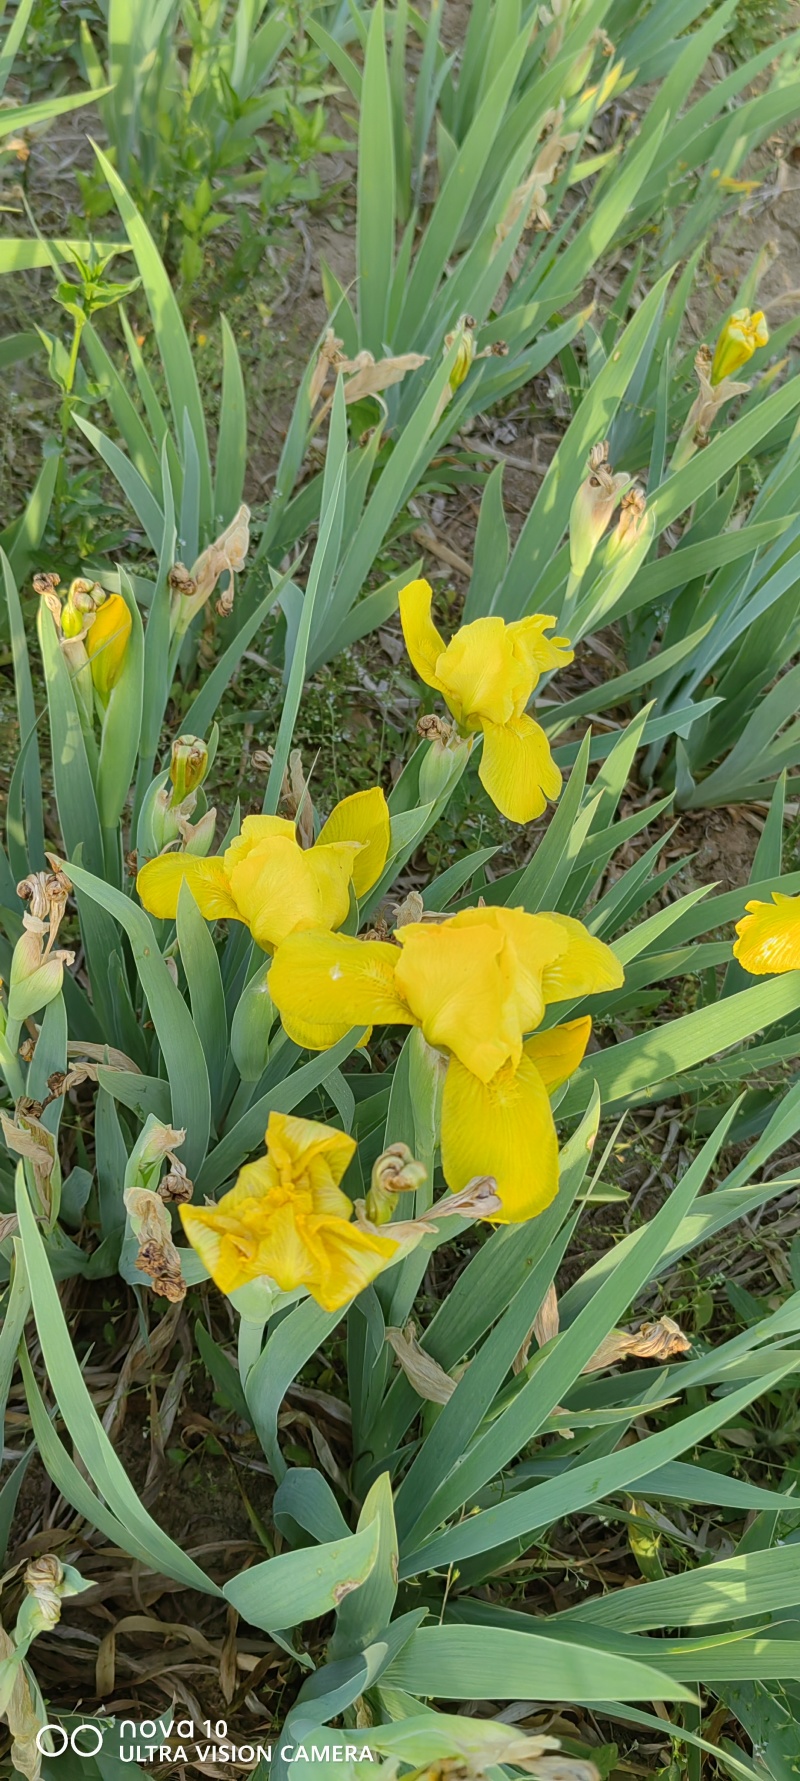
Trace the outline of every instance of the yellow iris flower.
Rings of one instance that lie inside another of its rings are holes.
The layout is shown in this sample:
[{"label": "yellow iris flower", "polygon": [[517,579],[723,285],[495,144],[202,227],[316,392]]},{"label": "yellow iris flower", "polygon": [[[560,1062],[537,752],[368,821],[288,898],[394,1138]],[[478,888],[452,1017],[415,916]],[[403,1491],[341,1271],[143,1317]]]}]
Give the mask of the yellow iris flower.
[{"label": "yellow iris flower", "polygon": [[463,911],[439,923],[410,923],[397,930],[397,945],[321,933],[292,935],[278,948],[270,972],[270,993],[290,1037],[309,1050],[328,1049],[351,1028],[381,1022],[418,1026],[427,1042],[449,1058],[443,1093],[441,1129],[442,1166],[449,1189],[458,1193],[474,1176],[494,1176],[501,1203],[496,1222],[521,1222],[539,1213],[553,1199],[558,1183],[557,1142],[549,1094],[571,1074],[582,1059],[592,1026],[588,1017],[537,1034],[548,1004],[621,986],[624,972],[612,951],[572,918],[493,906]]},{"label": "yellow iris flower", "polygon": [[737,939],[733,948],[734,955],[747,972],[757,975],[782,973],[800,968],[800,897],[789,897],[774,891],[772,904],[753,900],[746,905],[746,913],[736,926]]},{"label": "yellow iris flower", "polygon": [[746,364],[758,348],[768,344],[769,334],[764,314],[760,310],[752,312],[746,307],[732,313],[721,329],[714,352],[710,381],[715,386],[732,376]]},{"label": "yellow iris flower", "polygon": [[270,951],[295,931],[338,929],[349,915],[351,890],[361,899],[380,877],[390,846],[390,819],[385,797],[380,787],[348,796],[334,808],[312,848],[304,850],[297,841],[294,822],[274,816],[246,816],[240,834],[221,856],[205,858],[186,853],[167,852],[146,863],[137,876],[137,889],[144,908],[159,918],[175,918],[182,883],[187,882],[202,914],[210,921],[227,917],[245,923],[259,947]]},{"label": "yellow iris flower", "polygon": [[409,658],[423,681],[441,693],[462,735],[483,731],[484,742],[479,769],[480,781],[497,808],[512,821],[526,823],[541,815],[548,801],[558,798],[562,781],[542,729],[525,709],[542,673],[561,667],[574,658],[567,639],[545,638],[544,631],[556,622],[551,616],[535,615],[507,625],[501,617],[485,617],[463,626],[446,646],[431,618],[432,589],[425,580],[409,583],[399,594],[400,617]]},{"label": "yellow iris flower", "polygon": [[96,691],[103,705],[107,704],[110,693],[120,677],[132,629],[132,618],[128,607],[121,594],[110,594],[98,608],[85,638],[85,648],[90,661],[92,680]]},{"label": "yellow iris flower", "polygon": [[350,1302],[403,1248],[401,1243],[351,1223],[353,1205],[339,1185],[355,1151],[355,1141],[345,1133],[315,1122],[272,1112],[265,1135],[266,1155],[240,1169],[236,1184],[213,1206],[180,1205],[179,1212],[186,1235],[221,1291],[227,1295],[258,1278],[267,1277],[286,1293],[303,1286],[326,1311],[334,1312]]}]

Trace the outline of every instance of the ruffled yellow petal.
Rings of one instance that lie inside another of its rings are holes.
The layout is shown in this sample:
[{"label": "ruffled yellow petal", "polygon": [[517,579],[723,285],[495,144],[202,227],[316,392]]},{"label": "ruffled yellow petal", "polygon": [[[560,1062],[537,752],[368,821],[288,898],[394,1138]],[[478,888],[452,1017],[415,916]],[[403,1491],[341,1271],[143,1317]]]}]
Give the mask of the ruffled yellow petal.
[{"label": "ruffled yellow petal", "polygon": [[339,1310],[349,1303],[392,1261],[399,1259],[401,1246],[388,1236],[376,1236],[355,1225],[326,1220],[319,1232],[321,1254],[314,1277],[306,1282],[312,1297],[328,1312]]},{"label": "ruffled yellow petal", "polygon": [[187,1205],[179,1205],[179,1214],[186,1236],[221,1292],[229,1293],[244,1283],[248,1276],[242,1269],[242,1259],[236,1252],[229,1250],[223,1258],[223,1235],[209,1219],[209,1209]]},{"label": "ruffled yellow petal", "polygon": [[734,955],[745,970],[756,975],[781,973],[800,968],[800,897],[786,897],[775,891],[772,904],[753,900],[746,905],[746,913],[736,926],[737,939],[733,947]]},{"label": "ruffled yellow petal", "polygon": [[226,867],[229,872],[246,857],[261,842],[277,835],[296,842],[295,824],[287,819],[272,815],[252,815],[245,818],[240,833],[229,846],[224,855]]},{"label": "ruffled yellow petal", "polygon": [[403,950],[395,969],[396,988],[417,1019],[429,1044],[452,1052],[483,1081],[488,1081],[509,1058],[519,1061],[522,1033],[516,1013],[513,970],[515,961],[509,953],[500,927],[488,921],[473,925],[466,932],[457,919],[440,924],[412,923],[398,929],[397,937]]},{"label": "ruffled yellow petal", "polygon": [[431,619],[432,589],[426,580],[414,580],[401,590],[399,596],[399,611],[406,648],[410,659],[417,673],[424,682],[437,690],[442,690],[437,674],[437,663],[445,648],[444,642]]},{"label": "ruffled yellow petal", "polygon": [[326,1050],[353,1028],[379,1022],[415,1025],[414,1018],[395,986],[395,968],[401,956],[397,948],[387,943],[360,941],[344,935],[313,933],[292,934],[278,947],[269,975],[270,992],[287,1034],[299,1044],[314,1050]]},{"label": "ruffled yellow petal", "polygon": [[202,914],[209,921],[225,918],[243,920],[232,896],[223,857],[204,858],[184,853],[166,853],[146,863],[137,875],[137,890],[143,906],[151,914],[161,919],[175,919],[181,886],[186,881]]},{"label": "ruffled yellow petal", "polygon": [[86,651],[91,663],[92,680],[101,699],[105,702],[121,674],[132,628],[131,612],[121,594],[111,594],[98,609],[85,640]]},{"label": "ruffled yellow petal", "polygon": [[318,848],[334,842],[355,842],[361,844],[361,851],[356,855],[353,867],[353,885],[357,898],[363,897],[379,879],[386,863],[390,844],[390,817],[385,795],[379,786],[352,795],[337,804],[320,831],[316,844]]},{"label": "ruffled yellow petal", "polygon": [[567,948],[543,974],[543,988],[546,1003],[550,1003],[585,995],[590,995],[621,987],[625,981],[623,967],[610,947],[589,933],[579,920],[556,913],[548,913],[539,919],[555,924],[568,940]]},{"label": "ruffled yellow petal", "polygon": [[439,661],[437,670],[440,684],[449,708],[458,722],[467,729],[476,729],[487,723],[505,724],[511,716],[519,699],[524,703],[529,693],[530,676],[527,667],[515,655],[509,629],[500,617],[485,617],[464,626],[457,632]]},{"label": "ruffled yellow petal", "polygon": [[231,893],[257,944],[269,951],[292,933],[303,930],[326,930],[339,925],[346,919],[350,905],[350,885],[355,848],[346,844],[303,851],[293,837],[275,833],[251,847],[230,870]]},{"label": "ruffled yellow petal", "polygon": [[540,725],[524,712],[501,723],[484,722],[484,743],[479,766],[479,777],[492,802],[510,821],[526,823],[538,818],[546,808],[547,801],[557,799],[561,789],[561,773],[553,760],[548,740]]},{"label": "ruffled yellow petal", "polygon": [[521,714],[541,675],[559,669],[574,660],[574,652],[568,639],[559,637],[547,638],[543,633],[555,624],[555,617],[538,614],[510,623],[507,628],[515,657],[524,663],[529,679],[529,686],[523,703],[516,714]]},{"label": "ruffled yellow petal", "polygon": [[524,1055],[515,1071],[509,1064],[485,1085],[454,1059],[450,1062],[444,1086],[442,1113],[442,1165],[447,1185],[456,1193],[475,1176],[488,1175],[495,1178],[503,1209],[492,1218],[495,1223],[519,1223],[537,1215],[554,1199],[558,1185],[558,1150],[553,1116],[546,1088],[533,1063]]},{"label": "ruffled yellow petal", "polygon": [[356,1149],[356,1142],[349,1134],[321,1123],[273,1111],[269,1116],[265,1137],[267,1148],[279,1171],[281,1166],[294,1175],[304,1174],[308,1179],[316,1211],[332,1215],[334,1204],[340,1208],[340,1214],[349,1217],[352,1206],[346,1195],[339,1193],[335,1201],[327,1199],[324,1204],[317,1201],[317,1194],[330,1182],[337,1188],[351,1161]]},{"label": "ruffled yellow petal", "polygon": [[286,1292],[304,1288],[327,1310],[336,1310],[349,1302],[391,1260],[401,1252],[397,1240],[351,1226],[352,1203],[337,1185],[355,1152],[355,1142],[348,1135],[318,1123],[273,1112],[266,1133],[267,1153],[241,1169],[234,1187],[214,1206],[180,1208],[185,1231],[220,1289],[227,1294],[263,1276]]},{"label": "ruffled yellow petal", "polygon": [[575,1021],[562,1024],[546,1031],[533,1034],[525,1043],[523,1049],[524,1055],[534,1064],[549,1095],[571,1076],[581,1063],[591,1034],[592,1022],[589,1015]]}]

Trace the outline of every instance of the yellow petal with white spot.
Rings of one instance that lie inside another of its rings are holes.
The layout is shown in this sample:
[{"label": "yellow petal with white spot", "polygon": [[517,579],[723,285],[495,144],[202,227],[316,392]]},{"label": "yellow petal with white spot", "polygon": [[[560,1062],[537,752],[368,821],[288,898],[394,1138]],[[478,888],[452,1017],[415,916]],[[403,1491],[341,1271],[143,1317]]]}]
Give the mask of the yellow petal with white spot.
[{"label": "yellow petal with white spot", "polygon": [[429,1044],[452,1052],[485,1083],[511,1058],[516,1063],[521,1053],[522,1032],[516,1012],[513,971],[514,959],[507,949],[501,927],[488,921],[465,927],[456,920],[439,924],[411,923],[396,931],[402,950],[395,972],[396,988],[416,1017]]},{"label": "yellow petal with white spot", "polygon": [[779,973],[800,969],[800,898],[785,896],[775,891],[772,904],[753,900],[746,905],[746,913],[736,926],[737,939],[733,947],[734,955],[745,970],[756,975]]},{"label": "yellow petal with white spot", "polygon": [[204,858],[183,853],[165,853],[146,863],[137,875],[137,890],[144,908],[151,914],[161,919],[174,919],[177,913],[178,901],[182,883],[187,882],[202,915],[207,919],[243,919],[233,898],[223,859],[218,857]]},{"label": "yellow petal with white spot", "polygon": [[348,936],[316,933],[291,934],[277,949],[269,975],[270,993],[288,1035],[298,1043],[311,1050],[326,1050],[353,1028],[380,1022],[413,1025],[415,1019],[395,987],[395,968],[400,956],[397,947],[381,942],[360,941]]},{"label": "yellow petal with white spot", "polygon": [[356,898],[362,898],[379,879],[386,863],[390,844],[390,817],[385,795],[379,786],[351,795],[338,803],[323,826],[315,844],[318,848],[334,842],[357,842],[362,850],[356,855],[353,867],[353,882]]},{"label": "yellow petal with white spot", "polygon": [[579,920],[556,913],[549,913],[541,919],[555,924],[567,938],[567,947],[543,975],[544,996],[547,1003],[595,994],[621,987],[625,981],[623,968],[612,949],[587,931]]},{"label": "yellow petal with white spot", "polygon": [[431,618],[432,589],[426,580],[414,580],[400,591],[398,603],[402,628],[407,651],[414,668],[424,682],[437,690],[442,690],[437,675],[437,664],[446,646]]},{"label": "yellow petal with white spot", "polygon": [[524,1055],[536,1068],[548,1093],[552,1094],[570,1077],[582,1062],[591,1033],[592,1023],[590,1015],[542,1032],[535,1033],[525,1043],[523,1049]]},{"label": "yellow petal with white spot", "polygon": [[507,1065],[487,1085],[479,1081],[455,1059],[449,1064],[443,1092],[441,1141],[443,1171],[449,1188],[456,1193],[476,1176],[493,1176],[503,1208],[491,1222],[519,1224],[537,1215],[550,1204],[558,1188],[558,1149],[552,1111],[545,1086],[532,1061],[524,1056],[516,1070]]},{"label": "yellow petal with white spot", "polygon": [[561,790],[561,773],[553,760],[548,740],[540,725],[524,712],[501,723],[483,723],[484,743],[479,766],[480,781],[494,804],[509,820],[522,824],[535,820],[542,814],[548,801],[557,799]]}]

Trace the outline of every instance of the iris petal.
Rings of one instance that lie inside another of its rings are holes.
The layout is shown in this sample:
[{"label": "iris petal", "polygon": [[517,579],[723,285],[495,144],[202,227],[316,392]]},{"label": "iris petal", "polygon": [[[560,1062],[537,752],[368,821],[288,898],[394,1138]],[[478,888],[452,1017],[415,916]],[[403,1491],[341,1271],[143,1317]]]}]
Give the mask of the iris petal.
[{"label": "iris petal", "polygon": [[479,767],[479,778],[492,801],[505,817],[517,823],[527,823],[539,817],[546,808],[547,801],[557,799],[561,789],[561,774],[552,757],[548,740],[540,725],[525,712],[502,723],[484,723],[484,744]]},{"label": "iris petal", "polygon": [[549,913],[540,918],[556,925],[567,938],[568,945],[553,964],[546,969],[543,978],[544,995],[547,1003],[598,993],[623,986],[624,978],[623,967],[610,947],[588,932],[579,920],[556,913]]},{"label": "iris petal", "polygon": [[428,685],[441,692],[441,684],[437,676],[437,664],[446,647],[431,618],[432,589],[426,580],[414,580],[401,590],[399,596],[399,611],[404,638],[409,657],[420,678]]},{"label": "iris petal", "polygon": [[771,904],[753,900],[746,905],[746,913],[736,925],[737,939],[733,948],[734,955],[747,972],[757,975],[781,973],[800,968],[800,897],[788,897],[776,892]]},{"label": "iris petal", "polygon": [[535,1066],[550,1095],[570,1077],[582,1062],[591,1033],[592,1023],[590,1015],[532,1035],[525,1043],[523,1048],[524,1054]]},{"label": "iris petal", "polygon": [[146,863],[137,875],[137,890],[143,906],[151,914],[162,919],[175,919],[181,886],[186,881],[203,916],[209,920],[230,919],[244,920],[232,895],[223,857],[203,858],[185,853],[165,853]]},{"label": "iris petal", "polygon": [[521,1052],[522,1032],[516,1012],[513,978],[513,956],[508,953],[500,926],[484,921],[465,930],[458,918],[441,924],[412,923],[399,928],[397,937],[403,950],[395,971],[396,987],[418,1021],[429,1044],[452,1052],[480,1079],[487,1082],[510,1057],[517,1062]]},{"label": "iris petal", "polygon": [[531,1060],[524,1056],[516,1069],[508,1065],[486,1084],[478,1080],[455,1058],[450,1063],[444,1085],[442,1112],[442,1166],[448,1186],[456,1193],[476,1176],[487,1175],[495,1179],[503,1210],[493,1216],[493,1223],[520,1223],[539,1214],[554,1199],[558,1185],[558,1149],[553,1115],[545,1085]]},{"label": "iris petal", "polygon": [[395,987],[395,968],[400,956],[396,947],[385,943],[362,941],[343,935],[315,933],[292,934],[278,948],[268,977],[271,996],[289,1036],[309,1049],[326,1050],[354,1027],[371,1025],[374,1021],[415,1025],[413,1016]]},{"label": "iris petal", "polygon": [[385,795],[379,786],[351,795],[338,803],[323,826],[316,842],[316,848],[339,842],[356,842],[361,844],[361,851],[355,856],[352,876],[355,893],[358,898],[363,897],[379,879],[386,863],[390,844],[390,817]]}]

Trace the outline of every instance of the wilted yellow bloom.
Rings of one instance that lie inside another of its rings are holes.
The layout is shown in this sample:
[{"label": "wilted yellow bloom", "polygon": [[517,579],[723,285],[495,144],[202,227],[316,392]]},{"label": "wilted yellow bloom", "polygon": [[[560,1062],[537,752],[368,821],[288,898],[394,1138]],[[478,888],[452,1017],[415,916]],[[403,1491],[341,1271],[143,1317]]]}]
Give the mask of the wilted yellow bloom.
[{"label": "wilted yellow bloom", "polygon": [[620,492],[630,481],[624,473],[615,473],[609,462],[607,441],[596,443],[590,451],[586,477],[577,490],[571,506],[569,522],[569,538],[571,573],[580,579],[587,570],[619,500]]},{"label": "wilted yellow bloom", "polygon": [[751,312],[748,308],[742,308],[731,315],[721,329],[714,352],[710,381],[715,386],[732,376],[746,364],[757,349],[768,344],[769,334],[764,313],[759,310]]},{"label": "wilted yellow bloom", "polygon": [[431,619],[432,589],[426,580],[409,583],[399,595],[400,617],[409,657],[423,681],[441,693],[462,735],[483,731],[484,742],[479,769],[481,783],[499,810],[512,821],[525,824],[543,813],[547,800],[559,797],[562,776],[553,761],[545,733],[525,709],[542,673],[564,666],[574,655],[566,639],[545,637],[544,632],[556,622],[552,617],[536,615],[508,624],[500,617],[484,617],[461,627],[447,646]]},{"label": "wilted yellow bloom", "polygon": [[131,612],[121,594],[111,594],[97,609],[85,640],[86,651],[90,660],[93,685],[103,705],[107,703],[111,692],[121,675],[132,628]]},{"label": "wilted yellow bloom", "polygon": [[424,1185],[428,1175],[425,1166],[416,1160],[408,1146],[402,1142],[395,1142],[378,1157],[372,1167],[370,1188],[365,1204],[366,1217],[375,1225],[389,1224],[397,1204],[397,1195],[406,1192],[415,1192]]},{"label": "wilted yellow bloom", "polygon": [[235,1186],[214,1206],[183,1205],[178,1209],[186,1234],[222,1293],[230,1294],[251,1281],[265,1276],[286,1293],[303,1286],[326,1311],[336,1311],[351,1301],[400,1252],[401,1244],[352,1222],[353,1205],[339,1185],[355,1151],[355,1141],[345,1133],[312,1121],[272,1112],[266,1132],[267,1155],[241,1169]]},{"label": "wilted yellow bloom", "polygon": [[613,952],[572,918],[493,906],[463,911],[442,923],[410,923],[397,931],[397,945],[330,934],[295,934],[278,947],[270,973],[270,992],[290,1038],[311,1050],[327,1049],[352,1028],[382,1022],[420,1027],[426,1042],[448,1058],[442,1105],[441,1138],[443,1171],[448,1186],[456,1193],[476,1176],[494,1177],[501,1203],[497,1222],[520,1222],[540,1212],[555,1195],[558,1177],[557,1143],[549,1095],[581,1062],[592,1024],[587,1018],[536,1034],[548,1004],[621,986],[624,974]]},{"label": "wilted yellow bloom", "polygon": [[746,913],[736,926],[737,939],[733,948],[734,955],[746,971],[758,975],[782,973],[800,968],[800,897],[789,897],[774,891],[772,904],[755,900],[746,904]]},{"label": "wilted yellow bloom", "polygon": [[348,797],[335,807],[313,847],[304,851],[297,841],[294,822],[275,816],[247,816],[241,832],[221,856],[205,858],[189,853],[165,853],[148,862],[138,874],[137,887],[143,906],[157,918],[175,918],[182,883],[187,882],[202,914],[209,920],[228,918],[244,922],[259,946],[269,951],[294,931],[337,929],[349,914],[351,890],[360,898],[376,883],[384,867],[390,843],[390,819],[383,791],[378,787]]}]

